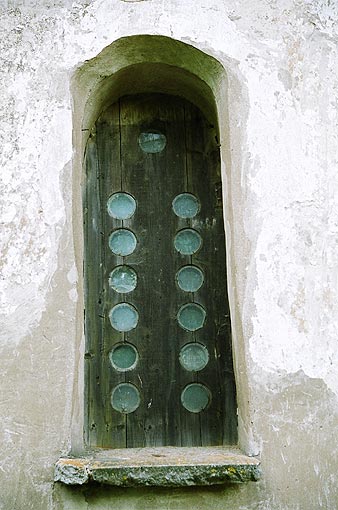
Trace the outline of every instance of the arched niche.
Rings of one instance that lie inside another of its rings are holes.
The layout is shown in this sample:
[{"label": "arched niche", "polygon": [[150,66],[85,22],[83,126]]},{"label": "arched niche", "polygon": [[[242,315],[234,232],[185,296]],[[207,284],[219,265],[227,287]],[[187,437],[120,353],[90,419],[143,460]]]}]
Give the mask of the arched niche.
[{"label": "arched niche", "polygon": [[[161,36],[138,35],[119,39],[103,50],[98,56],[87,62],[75,73],[73,84],[74,110],[74,120],[78,129],[74,130],[74,145],[83,152],[88,133],[102,111],[108,106],[113,103],[122,95],[150,92],[166,93],[183,97],[198,106],[210,122],[216,126],[219,121],[221,131],[226,128],[227,118],[218,119],[217,111],[227,111],[226,99],[227,95],[227,78],[224,68],[217,60],[193,47],[173,39]],[[82,140],[77,139],[82,132]]]},{"label": "arched niche", "polygon": [[[228,180],[231,169],[231,162],[229,142],[228,97],[228,78],[225,69],[215,58],[189,45],[167,37],[154,35],[137,35],[119,39],[103,49],[101,53],[85,63],[74,73],[72,85],[73,101],[73,138],[74,154],[73,165],[75,250],[80,274],[83,258],[82,206],[80,186],[84,179],[83,160],[87,139],[97,119],[106,108],[125,95],[154,92],[176,95],[184,98],[197,106],[213,126],[220,145],[224,196],[228,193],[230,188]],[[235,305],[234,288],[231,277],[233,273],[231,255],[228,250],[227,261],[230,305],[232,316],[234,343],[234,364],[237,382],[237,392],[239,412],[239,443],[245,451],[250,451],[250,442],[249,411],[247,405],[248,388],[245,366],[245,354],[237,347],[241,339],[241,327]],[[72,444],[73,451],[80,450],[83,424],[83,405],[79,396],[74,412],[79,418],[73,423]],[[83,345],[83,282],[80,278],[79,286],[78,331],[79,345]],[[231,246],[231,233],[228,226],[231,222],[230,197],[226,197],[224,204],[226,238]],[[81,373],[79,373],[78,395],[84,394],[81,388]],[[238,385],[239,373],[241,381]]]}]

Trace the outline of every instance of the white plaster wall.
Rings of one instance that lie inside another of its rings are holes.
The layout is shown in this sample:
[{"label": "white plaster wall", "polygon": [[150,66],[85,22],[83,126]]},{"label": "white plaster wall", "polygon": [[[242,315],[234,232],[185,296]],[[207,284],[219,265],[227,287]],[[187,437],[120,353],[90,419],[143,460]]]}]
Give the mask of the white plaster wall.
[{"label": "white plaster wall", "polygon": [[[193,0],[143,0],[43,1],[4,0],[0,3],[1,89],[0,100],[1,230],[1,357],[2,363],[0,408],[1,418],[0,509],[103,508],[153,509],[218,508],[285,510],[338,509],[337,458],[338,386],[337,369],[338,167],[338,4],[329,0]],[[75,339],[81,326],[82,312],[77,303],[82,290],[78,283],[76,254],[80,241],[72,227],[79,212],[73,201],[81,190],[72,188],[72,101],[70,85],[74,71],[118,38],[135,34],[164,35],[188,43],[218,59],[229,72],[230,136],[232,159],[228,177],[229,222],[227,234],[232,263],[233,309],[240,319],[243,354],[249,386],[250,423],[245,423],[253,451],[261,453],[264,473],[261,483],[235,488],[182,491],[124,491],[80,492],[52,486],[53,462],[68,450],[72,425],[78,418],[77,393],[81,353]]]}]

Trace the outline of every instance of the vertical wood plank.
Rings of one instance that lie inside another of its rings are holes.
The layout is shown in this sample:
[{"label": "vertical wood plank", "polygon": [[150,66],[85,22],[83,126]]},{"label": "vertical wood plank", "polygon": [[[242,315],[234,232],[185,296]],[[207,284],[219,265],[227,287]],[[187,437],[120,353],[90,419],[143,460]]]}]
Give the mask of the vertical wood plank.
[{"label": "vertical wood plank", "polygon": [[[177,293],[175,287],[175,259],[176,255],[173,245],[175,226],[172,220],[171,203],[174,196],[180,192],[183,186],[185,161],[183,142],[184,126],[182,106],[177,105],[177,100],[165,100],[160,96],[153,95],[136,98],[125,98],[121,103],[121,130],[123,174],[126,188],[137,199],[138,209],[134,219],[128,222],[128,227],[133,229],[139,240],[138,249],[129,258],[130,264],[137,269],[139,282],[130,301],[139,310],[140,320],[138,327],[128,334],[128,339],[139,349],[140,361],[136,370],[128,374],[128,380],[139,387],[143,400],[138,410],[128,416],[128,446],[151,446],[180,444],[180,427],[177,409],[179,398],[179,387],[177,383],[178,351],[176,314],[177,308]],[[167,141],[166,149],[156,154],[143,153],[138,143],[140,133],[148,130],[154,130],[165,134]]]},{"label": "vertical wood plank", "polygon": [[122,258],[112,253],[109,247],[109,236],[114,230],[122,227],[122,221],[110,217],[107,211],[107,203],[110,196],[115,192],[121,191],[120,131],[119,102],[115,104],[106,110],[99,120],[97,131],[100,139],[99,154],[100,178],[100,194],[102,202],[103,232],[102,238],[104,259],[102,262],[103,266],[103,293],[105,306],[104,311],[104,329],[105,339],[102,352],[102,370],[105,376],[105,381],[103,386],[105,407],[104,440],[101,446],[126,447],[126,416],[114,410],[111,405],[111,398],[112,390],[120,383],[124,382],[124,374],[113,369],[109,359],[109,354],[113,346],[123,341],[123,333],[119,332],[112,328],[109,318],[109,312],[113,306],[122,301],[122,297],[109,287],[109,276],[114,267],[122,263]]},{"label": "vertical wood plank", "polygon": [[102,292],[102,271],[100,263],[102,257],[101,246],[96,243],[102,229],[99,190],[99,176],[96,133],[94,131],[88,140],[85,157],[86,179],[86,190],[84,200],[84,235],[85,241],[84,278],[86,283],[85,290],[85,326],[86,338],[85,361],[86,391],[87,400],[86,404],[86,440],[92,444],[98,444],[102,426],[104,405],[101,392],[101,375],[100,364],[103,335],[102,325],[103,307],[101,298]]},{"label": "vertical wood plank", "polygon": [[205,308],[207,314],[204,327],[196,332],[195,337],[197,341],[207,346],[209,353],[209,363],[204,369],[196,374],[198,381],[206,385],[211,390],[212,398],[210,406],[200,413],[202,445],[216,445],[235,442],[237,438],[234,434],[236,418],[236,401],[234,387],[230,382],[234,380],[231,351],[231,334],[229,305],[227,295],[225,240],[223,221],[223,211],[218,202],[221,179],[220,170],[219,152],[213,135],[213,131],[197,108],[192,105],[186,105],[187,124],[189,133],[187,147],[189,163],[192,169],[191,191],[201,200],[201,211],[192,221],[192,226],[202,234],[203,244],[201,250],[192,257],[192,262],[203,270],[205,274],[205,281],[203,285],[194,295],[194,300]]},{"label": "vertical wood plank", "polygon": [[[179,409],[181,420],[181,446],[202,446],[200,422],[200,417],[199,413],[193,413],[187,410],[182,404],[180,395]],[[190,143],[191,131],[191,123],[190,112],[186,107],[186,101],[184,105],[184,139],[185,161],[185,186],[181,193],[187,192],[193,194],[193,189],[192,184],[194,171],[189,152],[187,148]],[[198,377],[195,372],[187,371],[180,364],[178,369],[180,384],[180,393],[181,395],[187,385],[198,381]],[[179,326],[180,342],[180,350],[188,343],[195,342],[196,332],[186,332]],[[182,304],[186,304],[194,301],[194,294],[182,291],[177,284],[177,291],[181,296]],[[193,227],[191,219],[187,219],[179,218],[175,216],[177,224],[177,230]],[[192,264],[192,256],[179,254],[179,260],[180,264],[176,267],[176,273],[181,267]]]}]

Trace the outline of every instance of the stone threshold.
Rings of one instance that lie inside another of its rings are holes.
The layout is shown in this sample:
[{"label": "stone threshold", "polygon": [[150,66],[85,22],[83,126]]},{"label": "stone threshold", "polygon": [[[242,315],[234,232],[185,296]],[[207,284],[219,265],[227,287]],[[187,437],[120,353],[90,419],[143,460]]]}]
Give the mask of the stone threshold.
[{"label": "stone threshold", "polygon": [[124,487],[150,486],[171,487],[198,486],[205,486],[230,482],[242,482],[257,481],[261,475],[259,459],[246,456],[238,449],[223,447],[163,447],[105,450],[96,450],[83,457],[72,457],[60,458],[56,463],[54,480],[69,485],[81,485],[92,482]]}]

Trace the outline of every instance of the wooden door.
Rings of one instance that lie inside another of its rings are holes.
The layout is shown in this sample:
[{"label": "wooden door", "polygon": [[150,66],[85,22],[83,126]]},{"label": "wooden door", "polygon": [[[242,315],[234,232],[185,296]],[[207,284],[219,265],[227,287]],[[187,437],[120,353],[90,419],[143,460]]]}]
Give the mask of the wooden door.
[{"label": "wooden door", "polygon": [[89,139],[86,150],[85,244],[86,318],[86,435],[89,445],[109,448],[155,446],[196,446],[234,444],[237,439],[236,400],[231,349],[231,330],[226,278],[225,252],[219,151],[212,128],[197,107],[182,99],[172,96],[153,94],[123,97],[100,116]]}]

